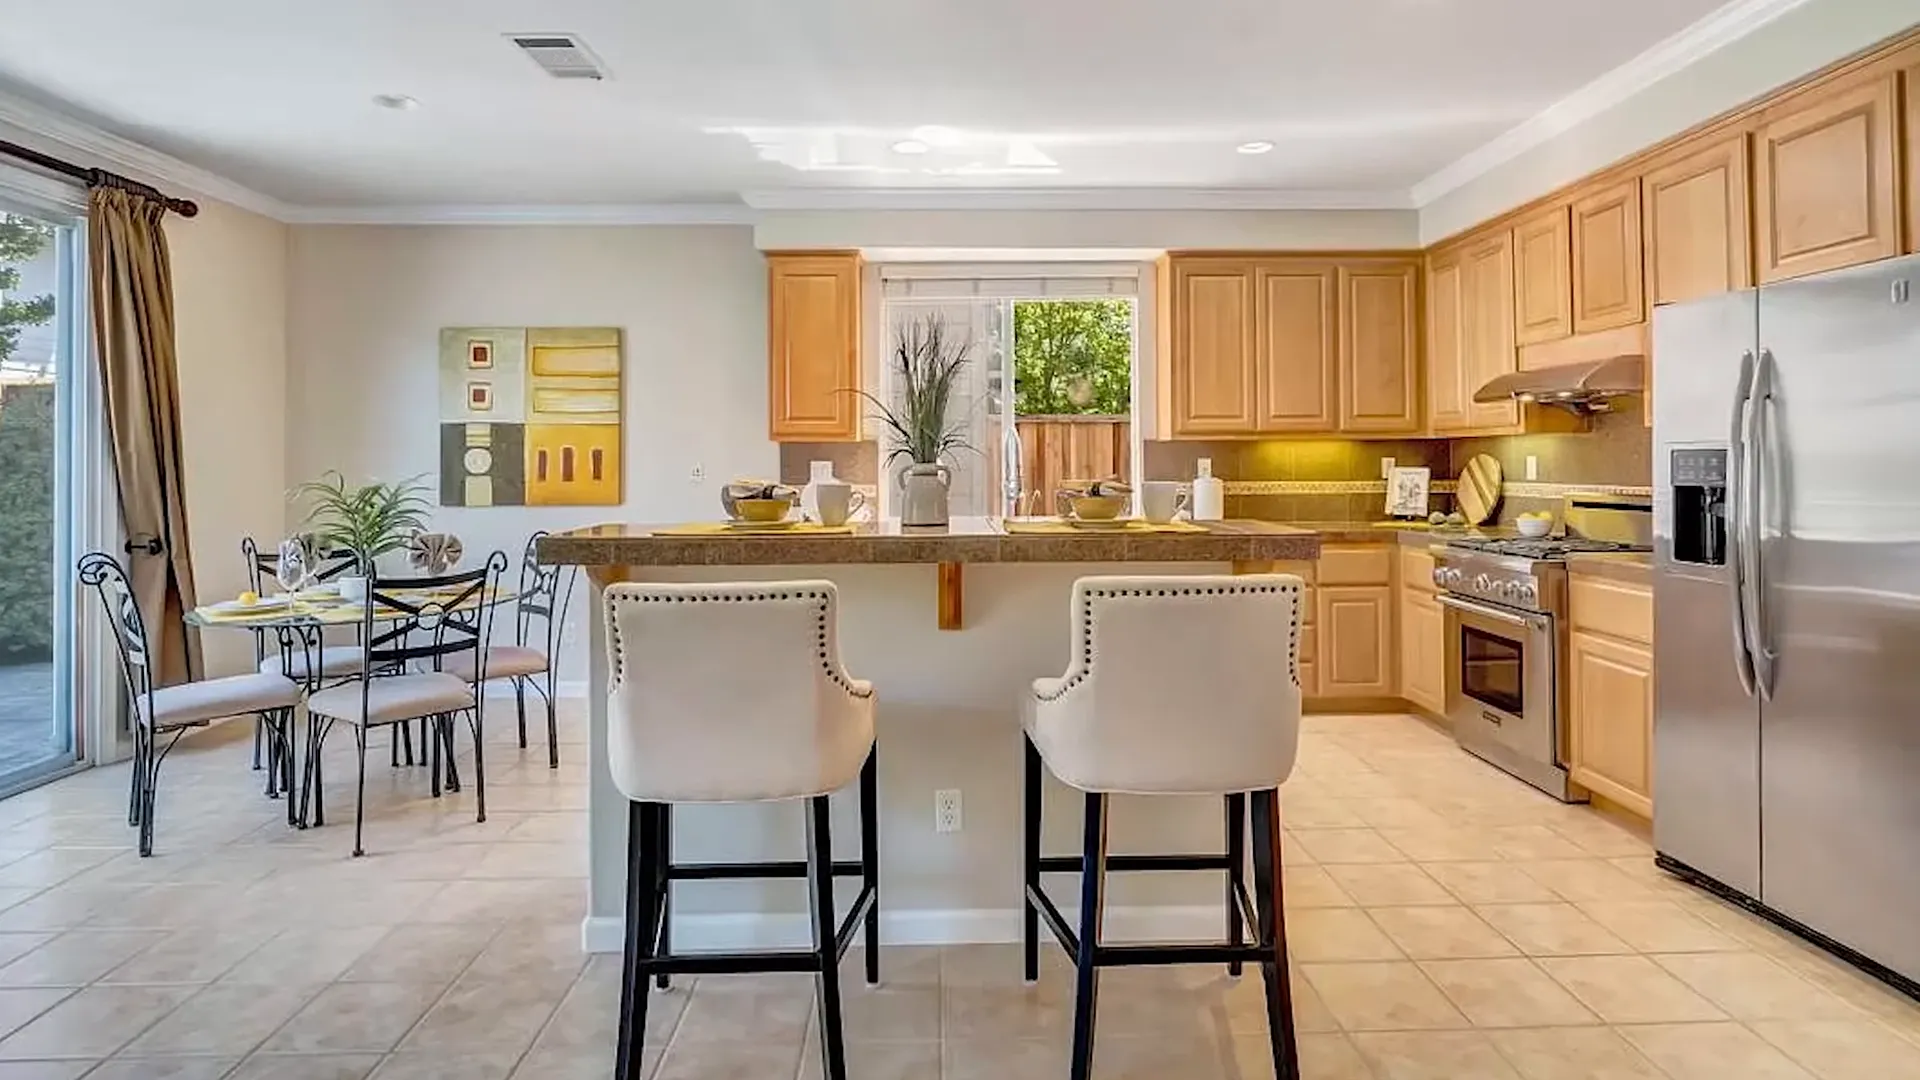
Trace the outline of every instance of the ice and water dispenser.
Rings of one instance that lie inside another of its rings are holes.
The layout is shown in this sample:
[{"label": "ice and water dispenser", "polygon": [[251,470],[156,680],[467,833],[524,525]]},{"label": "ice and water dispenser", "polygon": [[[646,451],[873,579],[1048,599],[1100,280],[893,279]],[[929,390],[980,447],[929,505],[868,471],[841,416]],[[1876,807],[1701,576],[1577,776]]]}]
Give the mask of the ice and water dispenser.
[{"label": "ice and water dispenser", "polygon": [[1727,546],[1727,450],[1718,448],[1677,449],[1672,452],[1671,470],[1674,504],[1673,560],[1680,563],[1717,566],[1725,565]]}]

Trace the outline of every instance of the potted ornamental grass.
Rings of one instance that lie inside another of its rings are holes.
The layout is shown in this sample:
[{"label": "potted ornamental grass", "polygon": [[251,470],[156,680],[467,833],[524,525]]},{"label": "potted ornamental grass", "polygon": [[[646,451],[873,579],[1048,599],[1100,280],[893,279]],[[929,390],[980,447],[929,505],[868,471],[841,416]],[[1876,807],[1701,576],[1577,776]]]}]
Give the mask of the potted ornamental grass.
[{"label": "potted ornamental grass", "polygon": [[944,317],[931,313],[898,330],[892,352],[895,403],[891,406],[866,391],[857,391],[875,407],[877,419],[886,427],[887,465],[904,458],[908,465],[895,475],[901,498],[900,519],[903,526],[944,525],[948,523],[952,456],[956,451],[973,449],[967,441],[968,420],[959,381],[971,352],[971,342],[954,342],[949,338]]}]

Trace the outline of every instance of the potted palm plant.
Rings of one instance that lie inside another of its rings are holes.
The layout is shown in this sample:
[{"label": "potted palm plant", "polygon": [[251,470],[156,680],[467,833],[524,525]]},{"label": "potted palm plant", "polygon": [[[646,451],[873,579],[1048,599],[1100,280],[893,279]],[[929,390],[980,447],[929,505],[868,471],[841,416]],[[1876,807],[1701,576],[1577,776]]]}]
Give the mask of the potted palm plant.
[{"label": "potted palm plant", "polygon": [[904,457],[909,464],[896,475],[901,494],[900,518],[903,525],[946,525],[949,519],[950,458],[955,451],[972,448],[966,438],[967,426],[963,402],[957,400],[959,379],[971,351],[971,342],[950,342],[943,316],[931,313],[897,332],[892,358],[897,388],[893,407],[864,391],[858,391],[877,409],[877,418],[887,428],[888,465]]},{"label": "potted palm plant", "polygon": [[299,485],[294,495],[312,500],[307,522],[312,525],[321,545],[333,550],[353,552],[361,575],[340,579],[342,597],[351,600],[365,600],[368,578],[380,556],[405,549],[413,535],[425,529],[431,505],[418,477],[392,482],[375,481],[351,488],[342,474],[331,470],[319,480]]}]

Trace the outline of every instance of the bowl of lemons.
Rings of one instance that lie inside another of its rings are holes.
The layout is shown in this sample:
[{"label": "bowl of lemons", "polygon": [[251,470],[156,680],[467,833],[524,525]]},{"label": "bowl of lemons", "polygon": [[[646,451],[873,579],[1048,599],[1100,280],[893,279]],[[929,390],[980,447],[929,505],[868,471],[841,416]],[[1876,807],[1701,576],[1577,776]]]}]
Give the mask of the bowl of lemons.
[{"label": "bowl of lemons", "polygon": [[1530,538],[1539,538],[1547,536],[1552,530],[1554,523],[1553,514],[1545,512],[1529,512],[1520,514],[1516,519],[1516,528],[1522,536]]}]

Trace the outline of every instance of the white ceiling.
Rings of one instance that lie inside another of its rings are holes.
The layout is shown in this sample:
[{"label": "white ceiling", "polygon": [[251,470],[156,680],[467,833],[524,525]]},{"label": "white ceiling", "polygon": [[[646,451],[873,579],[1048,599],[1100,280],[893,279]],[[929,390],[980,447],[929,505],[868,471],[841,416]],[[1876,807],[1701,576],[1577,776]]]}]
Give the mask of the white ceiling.
[{"label": "white ceiling", "polygon": [[[733,201],[745,193],[860,188],[1226,189],[1342,204],[1404,205],[1411,186],[1715,11],[1725,0],[325,0],[297,4],[264,0],[0,0],[0,87],[294,206],[618,204]],[[608,82],[556,82],[503,36],[528,31],[576,32],[607,64]],[[893,153],[890,144],[929,123],[958,129],[963,145],[915,159]],[[375,107],[375,94],[411,94],[421,107],[403,113]],[[1246,157],[1233,148],[1250,139],[1276,142],[1273,153]]]}]

